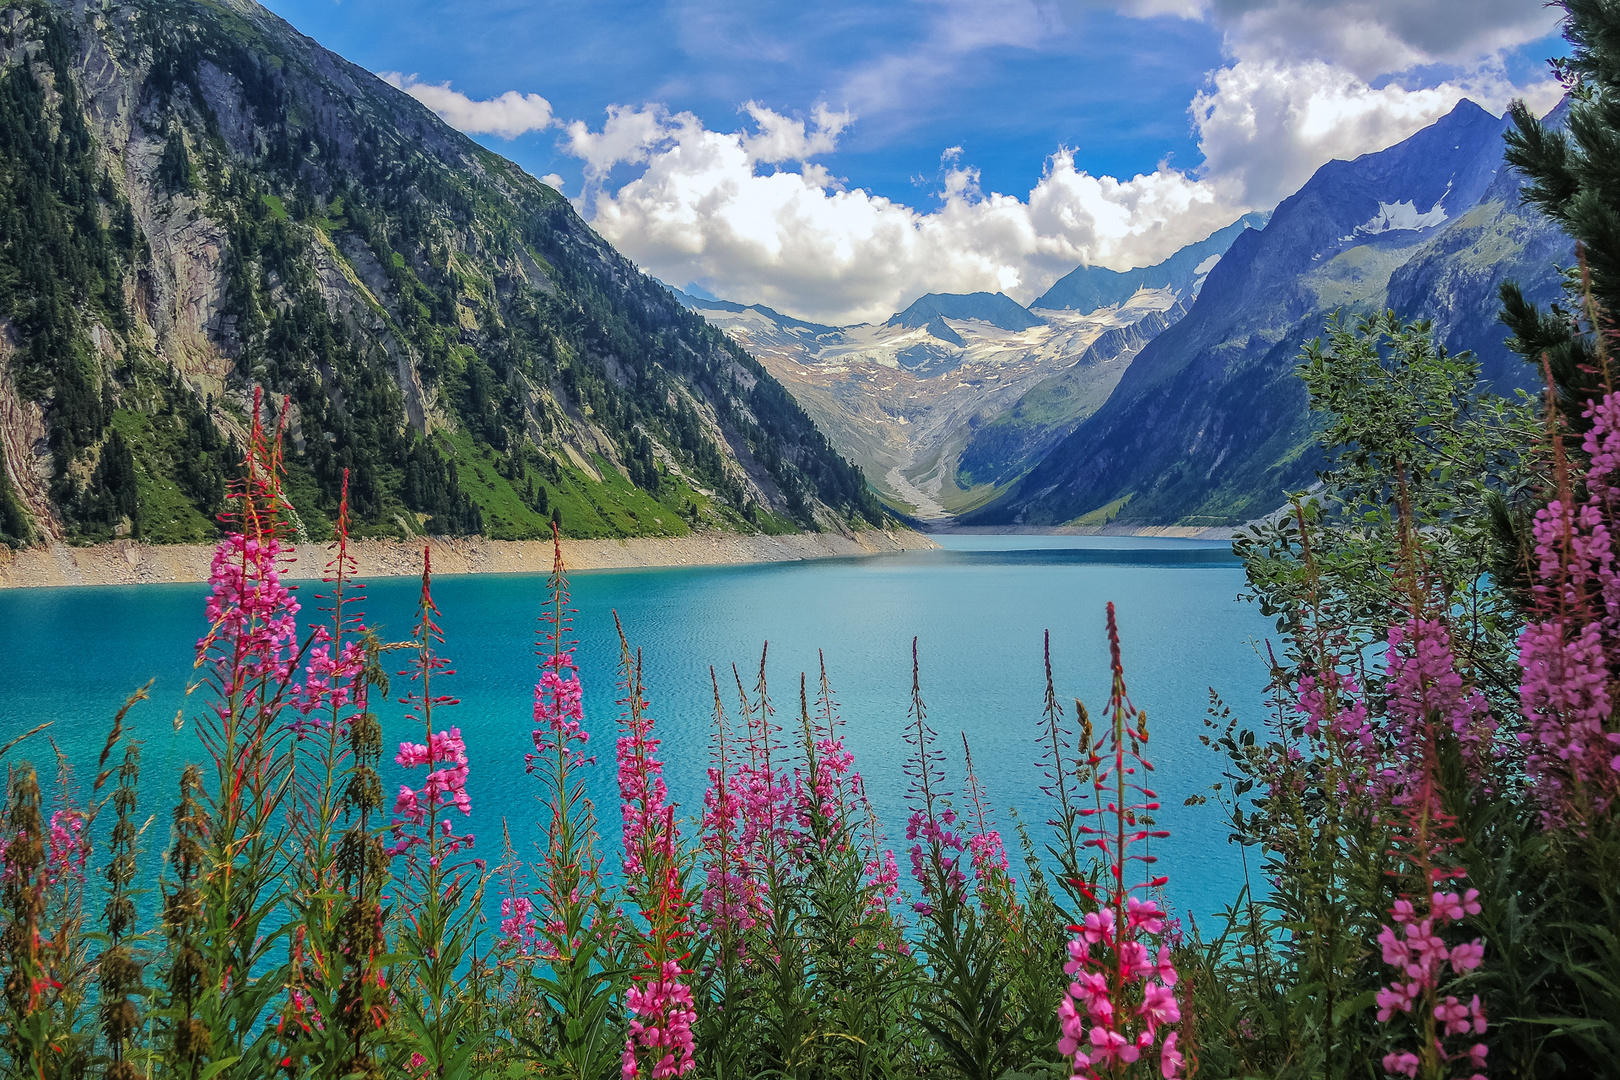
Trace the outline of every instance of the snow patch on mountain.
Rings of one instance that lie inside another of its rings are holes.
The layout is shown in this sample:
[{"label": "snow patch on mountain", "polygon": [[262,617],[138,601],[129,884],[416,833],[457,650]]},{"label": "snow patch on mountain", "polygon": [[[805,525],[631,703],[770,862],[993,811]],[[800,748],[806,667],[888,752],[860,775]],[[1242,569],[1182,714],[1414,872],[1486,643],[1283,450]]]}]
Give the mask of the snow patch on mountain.
[{"label": "snow patch on mountain", "polygon": [[1420,213],[1412,200],[1393,203],[1380,202],[1378,212],[1367,222],[1357,228],[1354,233],[1367,236],[1399,231],[1416,231],[1444,224],[1448,219],[1441,199],[1428,212]]}]

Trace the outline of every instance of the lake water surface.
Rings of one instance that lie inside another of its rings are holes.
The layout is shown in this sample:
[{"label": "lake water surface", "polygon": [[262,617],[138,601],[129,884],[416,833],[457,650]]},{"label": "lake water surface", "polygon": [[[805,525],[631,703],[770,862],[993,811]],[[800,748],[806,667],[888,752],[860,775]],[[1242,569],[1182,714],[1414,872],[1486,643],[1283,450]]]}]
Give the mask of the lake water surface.
[{"label": "lake water surface", "polygon": [[[1098,717],[1110,689],[1103,606],[1117,604],[1130,696],[1150,715],[1151,749],[1171,837],[1157,848],[1174,904],[1204,915],[1231,899],[1242,879],[1238,855],[1215,806],[1183,807],[1183,800],[1217,780],[1221,761],[1198,741],[1212,686],[1244,717],[1257,721],[1266,672],[1255,648],[1271,628],[1252,606],[1238,601],[1242,571],[1225,543],[1112,537],[946,535],[939,551],[772,565],[579,573],[572,580],[587,724],[603,757],[592,783],[609,842],[617,839],[617,800],[611,756],[617,711],[613,609],[645,656],[646,679],[673,797],[690,813],[700,807],[711,722],[710,665],[728,679],[734,662],[751,685],[763,641],[769,641],[771,691],[782,721],[797,715],[798,672],[814,673],[822,649],[857,765],[896,848],[904,819],[904,764],[911,638],[918,636],[923,694],[959,791],[963,731],[1004,832],[1012,833],[1005,807],[1015,807],[1039,837],[1049,813],[1035,764],[1043,691],[1041,634],[1049,628],[1059,698],[1080,697]],[[183,701],[196,639],[205,629],[203,584],[0,591],[0,744],[41,721],[84,776],[91,771],[114,712],[131,690],[155,676],[151,699],[132,713],[133,729],[145,745],[144,808],[167,817],[179,768],[199,756],[194,723],[173,729],[177,709],[189,717],[201,703]],[[433,584],[455,676],[437,684],[462,701],[437,717],[464,730],[471,760],[472,829],[482,855],[498,859],[501,818],[524,854],[538,838],[533,784],[521,769],[532,726],[533,638],[547,587],[543,575],[446,576]],[[392,640],[408,636],[420,583],[408,578],[372,582],[365,613]],[[420,734],[401,726],[401,707],[391,702],[381,711],[387,747]],[[11,753],[48,766],[50,751],[38,738]],[[384,789],[395,790],[401,774],[385,754]],[[316,614],[315,583],[299,587],[307,615]]]}]

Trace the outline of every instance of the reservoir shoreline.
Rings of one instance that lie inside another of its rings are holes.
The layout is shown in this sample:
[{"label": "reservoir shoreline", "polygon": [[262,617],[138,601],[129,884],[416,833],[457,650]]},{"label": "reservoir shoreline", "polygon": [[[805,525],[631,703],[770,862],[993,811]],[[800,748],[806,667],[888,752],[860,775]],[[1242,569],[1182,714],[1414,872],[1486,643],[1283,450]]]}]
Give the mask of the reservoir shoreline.
[{"label": "reservoir shoreline", "polygon": [[[862,556],[938,548],[926,535],[902,528],[841,533],[806,533],[775,536],[708,532],[681,537],[616,539],[562,539],[563,555],[569,571],[765,563]],[[59,543],[13,550],[0,545],[0,589],[97,585],[126,585],[208,581],[214,547],[210,545],[158,545],[124,540],[81,547]],[[435,574],[548,573],[553,567],[552,543],[543,540],[507,541],[467,538],[437,537],[428,539]],[[422,541],[354,540],[348,548],[356,560],[358,579],[420,575]],[[283,576],[298,580],[320,579],[331,556],[328,544],[296,544],[296,560]]]},{"label": "reservoir shoreline", "polygon": [[1140,526],[1118,525],[1089,526],[946,526],[924,528],[925,535],[1039,535],[1149,537],[1202,540],[1231,540],[1237,531],[1236,527],[1224,526],[1203,527],[1191,526]]}]

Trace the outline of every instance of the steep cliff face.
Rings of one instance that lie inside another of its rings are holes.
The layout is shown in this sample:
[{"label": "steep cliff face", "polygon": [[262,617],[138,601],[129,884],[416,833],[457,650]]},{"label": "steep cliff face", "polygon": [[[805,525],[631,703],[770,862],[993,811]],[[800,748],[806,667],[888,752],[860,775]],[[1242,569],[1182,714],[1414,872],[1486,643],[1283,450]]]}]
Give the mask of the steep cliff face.
[{"label": "steep cliff face", "polygon": [[0,537],[95,539],[134,531],[155,540],[207,540],[257,388],[289,433],[289,487],[302,529],[313,538],[328,533],[345,469],[362,534],[481,533],[505,539],[544,535],[553,516],[573,535],[681,534],[696,526],[748,529],[828,528],[879,512],[863,481],[760,365],[597,237],[560,195],[446,126],[417,102],[305,38],[250,0],[33,0],[0,8],[0,446]]}]

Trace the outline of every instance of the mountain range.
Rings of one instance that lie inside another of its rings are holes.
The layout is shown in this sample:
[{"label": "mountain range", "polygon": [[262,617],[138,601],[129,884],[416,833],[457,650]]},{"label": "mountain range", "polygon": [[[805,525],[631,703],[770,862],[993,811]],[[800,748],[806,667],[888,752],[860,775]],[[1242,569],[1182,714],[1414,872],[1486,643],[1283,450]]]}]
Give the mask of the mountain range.
[{"label": "mountain range", "polygon": [[141,0],[110,6],[67,0],[32,0],[7,7],[0,47],[0,541],[211,540],[257,394],[286,434],[290,527],[311,539],[328,535],[346,481],[356,535],[479,533],[500,539],[545,536],[554,520],[573,536],[671,535],[701,528],[779,531],[852,527],[884,520],[877,497],[918,518],[984,524],[1232,524],[1269,512],[1311,479],[1320,462],[1295,362],[1330,317],[1385,310],[1428,320],[1447,348],[1475,350],[1487,378],[1504,390],[1535,382],[1495,322],[1497,285],[1513,278],[1534,302],[1558,298],[1571,242],[1520,201],[1519,179],[1502,165],[1503,121],[1470,102],[1391,149],[1327,165],[1273,212],[1248,215],[1157,265],[1121,272],[1080,266],[1026,307],[1001,293],[927,294],[882,323],[835,327],[664,287],[602,241],[560,194],[451,128],[414,99],[305,38],[252,0]]},{"label": "mountain range", "polygon": [[[1122,274],[1101,268],[1077,268],[1029,309],[1001,293],[927,294],[880,324],[834,327],[804,322],[765,307],[709,299],[675,290],[680,302],[732,336],[783,382],[837,447],[854,460],[890,505],[924,520],[944,521],[1000,495],[1107,399],[1143,345],[1182,316],[1215,264],[1239,234],[1264,225],[1268,215],[1255,213],[1157,265]],[[1084,307],[1086,295],[1107,300]]]},{"label": "mountain range", "polygon": [[1332,315],[1349,319],[1386,310],[1430,322],[1440,344],[1477,355],[1485,379],[1503,392],[1537,384],[1537,376],[1503,345],[1508,332],[1497,320],[1499,284],[1512,279],[1541,304],[1561,295],[1559,264],[1574,261],[1570,240],[1520,200],[1519,178],[1502,164],[1504,121],[1466,100],[1437,122],[1385,151],[1327,164],[1272,213],[1247,216],[1154,266],[1122,272],[1083,266],[1063,277],[1026,309],[1001,294],[927,295],[880,325],[838,328],[800,324],[762,307],[720,306],[683,295],[680,299],[753,350],[892,503],[923,518],[980,525],[1100,524],[1226,526],[1264,515],[1313,481],[1321,461],[1296,364],[1305,343],[1322,335]]},{"label": "mountain range", "polygon": [[1539,376],[1505,348],[1506,329],[1497,322],[1497,288],[1503,280],[1517,280],[1531,299],[1544,304],[1561,296],[1559,265],[1574,262],[1573,242],[1520,199],[1520,178],[1503,164],[1504,120],[1465,100],[1436,123],[1385,151],[1327,164],[1277,209],[1263,229],[1241,232],[1209,274],[1186,315],[1143,348],[1107,400],[996,500],[966,518],[971,524],[1035,524],[1106,520],[1136,524],[1232,525],[1273,511],[1290,491],[1309,486],[1321,461],[1296,365],[1303,343],[1322,335],[1332,313],[1348,318],[1391,309],[1407,319],[1430,319],[1436,339],[1453,351],[1472,350],[1485,377],[1501,392],[1539,383]]},{"label": "mountain range", "polygon": [[778,531],[841,528],[883,517],[860,472],[833,448],[783,386],[732,340],[696,316],[596,235],[560,194],[450,127],[414,99],[304,37],[252,0],[139,0],[116,4],[30,0],[5,7],[0,65],[0,541],[211,540],[258,392],[269,420],[285,427],[292,529],[315,540],[330,534],[346,475],[355,534],[477,533],[507,538],[548,536],[552,520],[573,536],[673,535],[700,528]]}]

